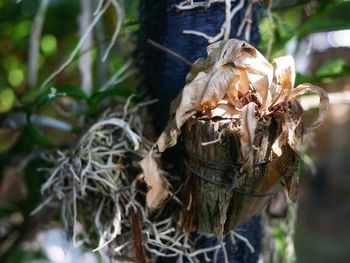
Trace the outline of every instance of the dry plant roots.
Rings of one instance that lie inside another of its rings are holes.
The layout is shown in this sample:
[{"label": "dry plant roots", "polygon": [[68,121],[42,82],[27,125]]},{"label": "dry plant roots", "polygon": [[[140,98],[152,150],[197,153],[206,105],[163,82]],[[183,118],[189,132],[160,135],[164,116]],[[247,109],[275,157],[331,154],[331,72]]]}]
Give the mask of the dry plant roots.
[{"label": "dry plant roots", "polygon": [[[142,136],[144,111],[141,104],[130,106],[130,100],[122,107],[107,111],[97,123],[93,124],[81,138],[74,149],[65,151],[58,150],[55,154],[45,157],[55,166],[48,170],[48,178],[41,190],[46,199],[33,213],[37,212],[44,206],[58,204],[60,208],[63,225],[71,235],[74,243],[78,245],[84,243],[110,259],[121,260],[135,262],[139,251],[134,247],[137,242],[141,243],[144,256],[149,259],[154,259],[158,257],[172,257],[177,256],[181,259],[186,259],[190,262],[200,262],[198,257],[207,258],[211,255],[217,256],[220,251],[226,251],[224,242],[219,241],[213,246],[196,249],[196,240],[192,240],[189,234],[178,228],[176,220],[179,211],[175,211],[170,215],[159,217],[151,216],[145,204],[145,197],[138,185],[142,179],[139,175],[140,168],[138,162],[142,158],[146,156],[152,145]],[[135,240],[135,229],[133,217],[136,213],[139,217],[140,233],[138,233],[141,240]],[[236,238],[243,240],[252,249],[247,239],[232,231],[230,235],[233,243]]]}]

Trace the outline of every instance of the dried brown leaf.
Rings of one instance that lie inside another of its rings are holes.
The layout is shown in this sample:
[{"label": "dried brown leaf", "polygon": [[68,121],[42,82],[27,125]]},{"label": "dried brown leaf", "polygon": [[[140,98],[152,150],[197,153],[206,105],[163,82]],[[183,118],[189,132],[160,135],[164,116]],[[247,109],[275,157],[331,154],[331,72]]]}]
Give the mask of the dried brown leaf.
[{"label": "dried brown leaf", "polygon": [[275,74],[277,83],[279,87],[283,92],[284,94],[288,96],[292,90],[294,86],[295,76],[295,67],[294,60],[292,56],[282,56],[284,57],[279,57],[274,59],[273,61],[276,65]]},{"label": "dried brown leaf", "polygon": [[298,156],[296,152],[288,144],[282,147],[282,152],[281,156],[275,158],[269,162],[267,166],[268,171],[268,182],[270,177],[272,182],[268,183],[275,182],[278,180],[272,178],[276,178],[276,177],[281,179],[285,177],[290,177],[294,175],[298,162],[299,157]]},{"label": "dried brown leaf", "polygon": [[326,92],[321,88],[317,86],[307,83],[298,86],[294,89],[292,91],[291,95],[292,97],[296,97],[307,93],[315,93],[320,97],[319,112],[318,118],[316,119],[310,127],[305,128],[305,133],[312,131],[321,125],[325,120],[326,119],[329,105],[329,98]]},{"label": "dried brown leaf", "polygon": [[303,127],[302,123],[303,119],[303,109],[301,105],[295,98],[292,97],[291,96],[287,102],[286,101],[287,105],[285,115],[285,122],[284,122],[287,127],[288,131],[288,143],[294,150],[297,139],[301,138],[303,135]]},{"label": "dried brown leaf", "polygon": [[186,76],[186,83],[189,83],[195,79],[199,72],[204,72],[208,73],[210,70],[212,66],[212,65],[208,59],[200,58],[199,58],[192,65],[190,70]]},{"label": "dried brown leaf", "polygon": [[177,142],[177,138],[179,137],[181,133],[180,129],[177,128],[175,118],[175,114],[169,121],[167,125],[161,134],[156,143],[158,149],[160,153],[164,152],[167,149],[174,146]]},{"label": "dried brown leaf", "polygon": [[303,127],[302,123],[303,117],[303,109],[301,105],[295,98],[290,96],[278,105],[283,111],[281,116],[277,120],[281,128],[281,131],[275,142],[272,147],[273,150],[276,155],[279,156],[282,154],[282,148],[288,143],[294,150],[298,139],[302,138],[303,134]]},{"label": "dried brown leaf", "polygon": [[247,72],[248,78],[253,87],[261,97],[262,100],[261,105],[262,110],[271,102],[271,95],[269,90],[272,80],[273,72],[273,68],[271,64],[265,59],[263,55],[250,45],[246,43],[241,44],[245,47],[241,50],[245,52],[239,52],[234,63],[239,67],[246,68]]},{"label": "dried brown leaf", "polygon": [[165,129],[158,140],[157,143],[159,151],[162,152],[166,149],[175,145],[178,137],[181,133],[181,128],[187,120],[198,112],[204,109],[206,110],[210,110],[216,107],[217,103],[223,98],[229,86],[231,81],[238,72],[230,66],[224,66],[211,73],[200,72],[193,81],[186,85],[178,97],[173,102],[171,106],[171,114],[176,115],[171,117]]},{"label": "dried brown leaf", "polygon": [[245,69],[250,83],[251,83],[254,88],[260,95],[262,99],[262,108],[264,108],[266,104],[270,102],[271,98],[269,90],[272,81],[273,71],[273,66],[265,59],[263,55],[252,46],[244,41],[236,39],[231,39],[218,42],[213,44],[208,47],[208,58],[213,67],[219,67],[224,65],[233,64],[238,67]]},{"label": "dried brown leaf", "polygon": [[285,180],[287,190],[289,199],[293,202],[296,202],[298,198],[299,192],[299,178],[296,176],[292,176],[290,177],[286,177]]},{"label": "dried brown leaf", "polygon": [[247,71],[245,69],[241,68],[236,68],[239,70],[240,74],[240,76],[238,86],[238,91],[242,93],[243,94],[247,94],[245,93],[249,92],[250,81],[248,77]]},{"label": "dried brown leaf", "polygon": [[250,103],[244,106],[241,115],[241,123],[240,134],[241,150],[243,162],[243,168],[246,169],[252,166],[253,162],[253,145],[255,134],[255,130],[257,125],[257,121],[255,115],[255,110],[256,104],[252,102],[250,102]]},{"label": "dried brown leaf", "polygon": [[266,190],[270,190],[278,184],[282,180],[285,184],[291,200],[295,201],[297,197],[297,193],[296,189],[297,185],[295,184],[291,187],[291,182],[296,176],[295,172],[297,168],[298,162],[299,157],[295,151],[288,144],[282,147],[282,154],[268,163],[267,168],[266,186]]},{"label": "dried brown leaf", "polygon": [[217,117],[224,118],[229,118],[233,119],[234,118],[236,119],[240,118],[241,114],[242,113],[235,108],[235,107],[230,104],[230,102],[226,100],[221,100],[223,101],[219,101],[218,105],[213,109],[211,111],[210,117],[213,118]]},{"label": "dried brown leaf", "polygon": [[153,210],[159,208],[169,195],[168,183],[163,175],[164,172],[162,171],[159,163],[157,159],[156,155],[152,149],[149,154],[140,162],[142,168],[145,181],[148,187],[148,191],[146,196],[146,200],[147,206],[150,210]]},{"label": "dried brown leaf", "polygon": [[[200,105],[209,107],[207,109],[212,109],[216,106],[218,101],[219,101],[223,98],[229,87],[231,82],[235,76],[239,76],[239,72],[235,69],[230,66],[222,66],[211,74],[208,83],[206,84],[201,96]],[[197,92],[195,89],[193,92]],[[210,103],[214,101],[214,104]]]}]

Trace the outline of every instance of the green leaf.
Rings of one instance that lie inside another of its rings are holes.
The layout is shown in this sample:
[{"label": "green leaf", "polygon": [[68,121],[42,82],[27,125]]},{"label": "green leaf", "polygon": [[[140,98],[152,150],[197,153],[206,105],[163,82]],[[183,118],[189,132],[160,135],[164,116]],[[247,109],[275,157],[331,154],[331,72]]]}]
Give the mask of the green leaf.
[{"label": "green leaf", "polygon": [[31,117],[30,114],[27,114],[27,131],[35,142],[39,145],[45,148],[51,148],[55,147],[55,143],[54,143],[45,136],[35,127],[31,121]]},{"label": "green leaf", "polygon": [[348,64],[342,59],[337,59],[330,61],[320,66],[317,70],[315,74],[318,78],[332,77],[349,76],[350,74],[350,68]]},{"label": "green leaf", "polygon": [[330,61],[323,64],[319,67],[313,75],[305,75],[298,73],[297,72],[296,81],[296,85],[303,83],[310,82],[308,83],[321,82],[326,82],[328,81],[339,77],[350,76],[350,67],[344,60],[340,59],[336,59],[331,61]]},{"label": "green leaf", "polygon": [[1,90],[0,91],[0,113],[4,113],[10,111],[14,105],[16,100],[15,94],[11,88],[6,88]]},{"label": "green leaf", "polygon": [[38,108],[40,108],[59,97],[72,97],[76,99],[82,100],[86,100],[88,99],[86,95],[80,88],[80,87],[72,85],[60,85],[62,86],[57,86],[46,89],[43,93],[38,96],[36,103]]},{"label": "green leaf", "polygon": [[348,15],[350,11],[350,1],[344,2],[340,2],[336,3],[336,2],[331,1],[323,8],[318,10],[309,18],[303,23],[300,26],[296,31],[296,35],[301,36],[316,32],[327,31],[332,31],[342,29],[346,29],[350,27],[350,20],[348,19]]}]

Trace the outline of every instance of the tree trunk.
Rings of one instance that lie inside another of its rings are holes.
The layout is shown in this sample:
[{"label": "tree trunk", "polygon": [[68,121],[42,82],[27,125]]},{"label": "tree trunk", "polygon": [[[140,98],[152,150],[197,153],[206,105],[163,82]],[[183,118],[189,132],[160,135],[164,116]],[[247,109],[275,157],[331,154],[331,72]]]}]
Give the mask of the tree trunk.
[{"label": "tree trunk", "polygon": [[[221,120],[217,121],[196,119],[188,123],[184,130],[183,141],[188,157],[186,164],[186,181],[184,189],[184,208],[182,212],[180,223],[186,231],[207,234],[215,233],[219,237],[247,221],[261,209],[270,196],[269,192],[277,186],[280,179],[267,174],[267,164],[271,156],[271,145],[276,132],[276,125],[270,125],[258,124],[254,141],[254,167],[248,171],[241,171],[241,160],[239,120]],[[220,138],[220,142],[202,145],[203,142],[213,141]]]}]

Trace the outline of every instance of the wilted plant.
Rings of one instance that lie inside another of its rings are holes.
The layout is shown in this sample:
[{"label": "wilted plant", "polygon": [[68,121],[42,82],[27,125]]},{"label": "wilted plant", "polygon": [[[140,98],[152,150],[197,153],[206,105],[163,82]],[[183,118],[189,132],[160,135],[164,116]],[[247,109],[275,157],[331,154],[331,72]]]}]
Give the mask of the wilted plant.
[{"label": "wilted plant", "polygon": [[[272,143],[272,150],[268,160],[267,171],[275,177],[274,181],[282,180],[289,192],[290,199],[296,200],[297,184],[292,175],[295,170],[296,163],[287,163],[287,159],[296,159],[298,154],[298,145],[304,134],[318,127],[325,119],[328,106],[328,96],[324,90],[311,84],[303,84],[294,88],[295,71],[293,58],[289,56],[280,57],[273,60],[274,68],[252,45],[240,40],[232,39],[218,42],[207,47],[208,57],[204,59],[202,58],[196,60],[186,78],[186,84],[180,95],[172,102],[169,122],[147,157],[141,163],[149,189],[147,199],[147,204],[152,210],[160,207],[169,194],[168,185],[159,167],[155,167],[158,163],[155,159],[163,152],[176,144],[185,123],[192,118],[223,119],[229,119],[239,121],[241,163],[243,171],[248,172],[253,169],[254,153],[256,146],[254,140],[258,123],[268,126],[274,121],[277,125],[277,133]],[[310,127],[303,127],[303,115],[304,111],[297,97],[306,93],[315,93],[320,96],[319,116]]]}]

